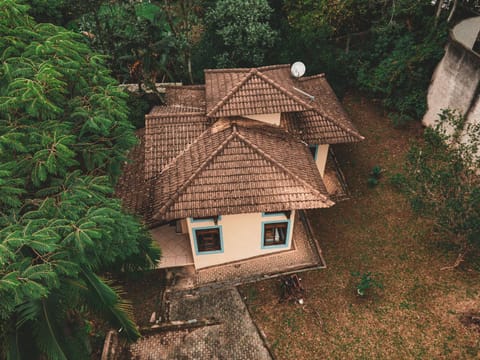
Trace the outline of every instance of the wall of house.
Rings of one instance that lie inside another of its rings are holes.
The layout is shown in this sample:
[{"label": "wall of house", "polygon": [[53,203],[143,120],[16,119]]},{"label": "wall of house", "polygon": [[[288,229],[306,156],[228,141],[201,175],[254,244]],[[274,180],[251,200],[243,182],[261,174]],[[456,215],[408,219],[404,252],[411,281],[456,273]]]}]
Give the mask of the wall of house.
[{"label": "wall of house", "polygon": [[318,145],[315,162],[323,179],[328,155],[329,144],[321,144],[323,145]]},{"label": "wall of house", "polygon": [[[197,220],[187,219],[188,232],[191,244],[195,268],[198,269],[230,262],[237,261],[258,256],[287,250],[292,247],[292,237],[295,213],[293,210],[288,220],[285,214],[267,214],[257,213],[226,215],[222,215],[219,219],[216,226],[213,220]],[[203,254],[197,252],[193,232],[196,229],[214,227],[219,226],[222,236],[222,251],[217,253]],[[280,245],[263,247],[263,224],[267,222],[278,222],[280,221],[289,221],[286,245]]]},{"label": "wall of house", "polygon": [[280,118],[281,114],[279,113],[273,113],[271,114],[266,114],[250,115],[246,115],[243,117],[247,118],[260,121],[274,125],[279,126],[280,124]]}]

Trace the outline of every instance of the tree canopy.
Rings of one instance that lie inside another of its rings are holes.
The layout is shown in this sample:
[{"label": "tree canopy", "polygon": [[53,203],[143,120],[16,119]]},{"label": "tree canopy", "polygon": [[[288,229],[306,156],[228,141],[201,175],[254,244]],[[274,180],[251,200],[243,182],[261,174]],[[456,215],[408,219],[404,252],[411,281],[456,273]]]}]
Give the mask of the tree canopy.
[{"label": "tree canopy", "polygon": [[219,68],[257,66],[263,65],[267,53],[274,45],[277,32],[270,27],[269,20],[272,10],[266,0],[248,0],[244,1],[230,0],[217,0],[214,5],[207,10],[205,17],[205,31],[202,43],[206,56],[213,56],[214,64],[209,64]]},{"label": "tree canopy", "polygon": [[405,170],[402,174],[396,175],[393,179],[398,186],[406,193],[414,210],[423,216],[432,219],[438,232],[459,246],[461,250],[457,265],[468,250],[475,248],[480,249],[480,178],[478,174],[480,167],[480,124],[466,123],[464,117],[453,111],[445,110],[434,128],[425,128],[423,143],[413,144],[408,154]]},{"label": "tree canopy", "polygon": [[114,183],[126,158],[126,153],[136,142],[125,103],[125,97],[109,74],[102,57],[90,51],[83,36],[51,24],[39,24],[27,15],[27,7],[12,0],[0,2],[0,137],[0,299],[0,354],[4,357],[34,359],[44,355],[53,359],[85,358],[88,351],[86,320],[100,314],[118,328],[130,339],[138,338],[138,332],[127,314],[128,306],[112,288],[97,275],[101,272],[152,267],[160,252],[152,246],[150,237],[135,217],[123,211],[119,200],[112,197]]}]

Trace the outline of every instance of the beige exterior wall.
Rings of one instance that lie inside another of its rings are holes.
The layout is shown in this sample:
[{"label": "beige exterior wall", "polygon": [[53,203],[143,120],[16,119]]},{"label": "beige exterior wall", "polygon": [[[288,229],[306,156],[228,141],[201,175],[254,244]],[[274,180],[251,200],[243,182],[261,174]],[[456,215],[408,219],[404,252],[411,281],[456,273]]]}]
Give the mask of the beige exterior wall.
[{"label": "beige exterior wall", "polygon": [[266,114],[250,115],[246,115],[243,117],[247,118],[260,121],[278,126],[280,125],[280,118],[281,114],[279,113],[274,113],[270,114]]},{"label": "beige exterior wall", "polygon": [[318,145],[318,147],[315,161],[318,169],[323,179],[328,155],[329,144],[321,144],[323,145]]},{"label": "beige exterior wall", "polygon": [[[287,250],[292,247],[292,237],[295,213],[293,210],[289,220],[288,220],[285,214],[265,215],[261,213],[237,214],[233,215],[222,215],[216,226],[213,220],[195,220],[193,223],[191,218],[187,219],[188,232],[191,244],[195,268],[199,269],[215,265],[236,261],[267,254]],[[195,237],[193,233],[195,229],[212,227],[219,226],[220,228],[223,243],[222,252],[207,254],[199,254],[196,250]],[[277,222],[279,221],[289,221],[288,234],[286,246],[278,247],[262,247],[263,241],[263,222]]]},{"label": "beige exterior wall", "polygon": [[181,221],[180,222],[182,234],[188,234],[189,228],[188,230],[187,221],[186,219],[182,219],[177,221]]}]

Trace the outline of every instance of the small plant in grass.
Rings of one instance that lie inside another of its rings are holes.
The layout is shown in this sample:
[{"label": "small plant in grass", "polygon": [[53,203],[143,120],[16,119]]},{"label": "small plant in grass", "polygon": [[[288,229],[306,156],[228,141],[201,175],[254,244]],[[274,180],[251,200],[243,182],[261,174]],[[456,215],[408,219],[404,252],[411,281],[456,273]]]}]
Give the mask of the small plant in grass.
[{"label": "small plant in grass", "polygon": [[365,296],[369,291],[369,289],[376,288],[383,289],[383,283],[378,279],[379,275],[375,275],[370,272],[361,273],[359,272],[352,272],[351,275],[358,279],[356,286],[357,294],[361,296]]},{"label": "small plant in grass", "polygon": [[370,187],[374,187],[379,184],[379,180],[383,171],[380,166],[377,165],[373,167],[370,173],[367,183],[369,186]]}]

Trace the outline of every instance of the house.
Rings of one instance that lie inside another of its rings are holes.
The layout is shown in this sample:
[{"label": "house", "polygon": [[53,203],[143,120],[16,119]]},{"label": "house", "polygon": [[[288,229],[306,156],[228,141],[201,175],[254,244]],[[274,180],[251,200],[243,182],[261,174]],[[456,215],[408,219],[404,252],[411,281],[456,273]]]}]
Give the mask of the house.
[{"label": "house", "polygon": [[292,232],[298,210],[330,207],[334,204],[323,181],[329,152],[329,145],[361,141],[363,138],[353,125],[323,75],[296,78],[292,76],[289,64],[254,68],[205,70],[205,85],[167,87],[165,106],[154,107],[146,117],[146,126],[138,134],[141,143],[131,152],[133,162],[127,165],[116,192],[124,200],[124,205],[142,216],[154,234],[158,227],[168,222],[175,226],[177,232],[186,235],[195,268],[199,269],[288,250],[293,246]]}]

